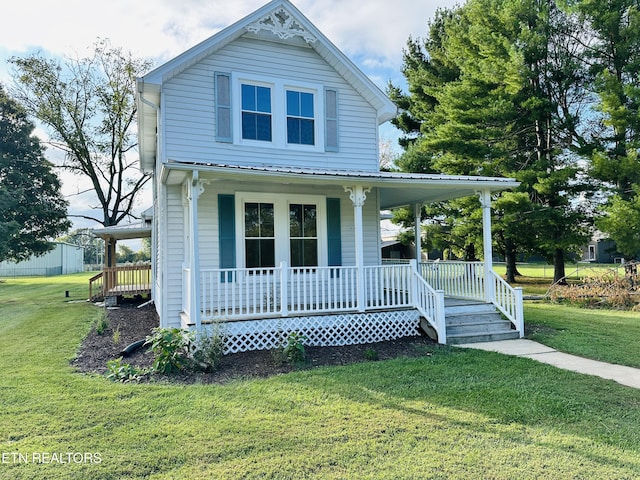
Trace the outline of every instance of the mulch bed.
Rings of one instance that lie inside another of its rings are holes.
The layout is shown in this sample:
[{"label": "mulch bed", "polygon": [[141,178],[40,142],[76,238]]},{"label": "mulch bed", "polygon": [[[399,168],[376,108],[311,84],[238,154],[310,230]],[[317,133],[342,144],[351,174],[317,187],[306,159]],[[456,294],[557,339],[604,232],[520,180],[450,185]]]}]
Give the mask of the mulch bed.
[{"label": "mulch bed", "polygon": [[[180,383],[224,383],[237,378],[247,378],[266,377],[312,367],[344,365],[365,361],[365,351],[372,350],[376,351],[379,361],[401,357],[430,356],[436,345],[434,341],[426,336],[417,336],[370,344],[335,347],[305,347],[308,362],[303,367],[280,362],[271,351],[254,351],[225,355],[218,370],[210,373],[183,373],[166,376],[153,376],[164,381]],[[139,309],[135,303],[125,303],[116,308],[107,309],[107,317],[108,325],[101,334],[96,333],[95,326],[83,342],[73,364],[80,372],[105,374],[107,361],[122,357],[122,350],[132,343],[146,338],[159,323],[154,307],[150,304]],[[153,364],[153,354],[149,352],[147,347],[141,347],[123,358],[123,362],[142,368],[149,367]]]}]

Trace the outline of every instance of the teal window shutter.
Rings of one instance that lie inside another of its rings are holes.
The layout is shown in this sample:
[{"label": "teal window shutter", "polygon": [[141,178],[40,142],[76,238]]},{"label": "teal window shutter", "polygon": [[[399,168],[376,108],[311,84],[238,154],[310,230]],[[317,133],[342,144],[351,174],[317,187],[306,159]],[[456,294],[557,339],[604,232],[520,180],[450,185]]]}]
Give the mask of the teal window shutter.
[{"label": "teal window shutter", "polygon": [[328,263],[329,266],[342,266],[341,236],[341,226],[340,203],[340,198],[326,198],[327,224]]},{"label": "teal window shutter", "polygon": [[[236,252],[235,229],[235,200],[234,195],[222,194],[218,194],[218,216],[219,238],[219,264],[220,268],[236,268]],[[230,272],[228,282],[232,277]]]},{"label": "teal window shutter", "polygon": [[215,77],[216,117],[216,140],[222,142],[232,142],[232,130],[231,107],[231,80],[229,74],[216,72]]},{"label": "teal window shutter", "polygon": [[338,152],[338,105],[337,90],[327,89],[325,91],[325,151],[334,152]]}]

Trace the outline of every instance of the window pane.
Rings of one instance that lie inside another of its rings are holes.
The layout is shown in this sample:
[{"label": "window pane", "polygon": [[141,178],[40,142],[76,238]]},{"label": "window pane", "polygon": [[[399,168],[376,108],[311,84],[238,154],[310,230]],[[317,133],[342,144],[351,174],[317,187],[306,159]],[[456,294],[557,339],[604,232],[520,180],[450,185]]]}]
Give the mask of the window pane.
[{"label": "window pane", "polygon": [[300,116],[310,118],[314,118],[313,94],[309,93],[300,93]]},{"label": "window pane", "polygon": [[258,203],[245,203],[245,237],[260,237],[259,210]]},{"label": "window pane", "polygon": [[260,241],[260,260],[261,262],[260,267],[275,267],[275,247],[274,249],[275,241],[272,239],[264,239]]},{"label": "window pane", "polygon": [[318,266],[317,255],[317,239],[303,239],[304,253],[303,266]]},{"label": "window pane", "polygon": [[314,120],[300,120],[300,139],[299,143],[306,145],[314,145]]},{"label": "window pane", "polygon": [[302,236],[302,205],[296,204],[291,204],[289,209],[290,211],[290,237],[298,237]]},{"label": "window pane", "polygon": [[300,116],[300,96],[298,92],[290,91],[286,91],[287,103],[287,115],[294,116]]},{"label": "window pane", "polygon": [[316,237],[317,235],[316,219],[317,215],[317,210],[315,205],[304,205],[304,231],[302,236],[307,237]]},{"label": "window pane", "polygon": [[271,132],[271,115],[256,115],[256,134],[254,139],[264,141],[271,141],[272,137]]},{"label": "window pane", "polygon": [[260,237],[274,237],[274,204],[260,203]]},{"label": "window pane", "polygon": [[252,113],[242,112],[242,139],[257,139],[257,125],[256,114]]},{"label": "window pane", "polygon": [[300,119],[294,118],[287,118],[287,142],[291,144],[300,144]]},{"label": "window pane", "polygon": [[256,111],[256,86],[247,85],[243,84],[241,87],[242,91],[242,109],[247,110]]},{"label": "window pane", "polygon": [[294,267],[304,266],[303,261],[303,239],[290,239],[290,257],[291,266]]},{"label": "window pane", "polygon": [[245,267],[247,268],[260,267],[260,244],[258,239],[245,239]]},{"label": "window pane", "polygon": [[266,87],[256,87],[257,91],[256,93],[257,97],[257,111],[265,113],[271,113],[271,107],[270,88]]}]

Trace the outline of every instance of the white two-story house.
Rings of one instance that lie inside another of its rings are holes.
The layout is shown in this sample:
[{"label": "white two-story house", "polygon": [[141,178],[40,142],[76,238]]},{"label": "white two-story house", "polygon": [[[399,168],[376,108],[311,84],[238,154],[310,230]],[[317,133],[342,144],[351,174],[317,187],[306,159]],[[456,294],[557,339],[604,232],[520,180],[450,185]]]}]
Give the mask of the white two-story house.
[{"label": "white two-story house", "polygon": [[[417,334],[420,324],[442,343],[447,342],[445,297],[474,299],[476,309],[493,304],[506,315],[509,334],[523,334],[521,296],[492,272],[491,258],[490,200],[492,193],[518,185],[512,179],[388,173],[379,172],[378,127],[396,116],[395,104],[287,0],[274,0],[255,12],[138,79],[139,139],[141,169],[153,177],[154,193],[152,295],[163,327],[203,328],[214,324],[225,336],[227,352],[273,347],[292,330],[305,334],[310,345],[338,345],[369,342]],[[484,206],[485,261],[471,264],[382,264],[380,251],[379,211],[406,205],[419,210],[424,203],[478,194]]]}]

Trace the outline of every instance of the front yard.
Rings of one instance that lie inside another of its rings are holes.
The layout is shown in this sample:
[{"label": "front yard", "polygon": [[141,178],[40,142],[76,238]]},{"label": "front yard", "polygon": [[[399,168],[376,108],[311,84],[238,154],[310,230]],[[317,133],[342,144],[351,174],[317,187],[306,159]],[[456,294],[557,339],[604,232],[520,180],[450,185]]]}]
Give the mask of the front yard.
[{"label": "front yard", "polygon": [[[495,353],[453,348],[436,348],[432,355],[299,371],[263,379],[236,380],[224,385],[123,384],[110,382],[100,376],[76,373],[70,363],[99,312],[96,307],[79,301],[87,297],[87,274],[49,279],[11,279],[0,284],[0,478],[320,478],[636,478],[640,476],[640,392],[609,381],[559,370],[527,359],[506,357]],[[633,365],[639,354],[631,341],[619,347],[617,337],[600,348],[598,338],[607,339],[614,325],[620,338],[638,338],[639,313],[596,314],[558,306],[527,305],[526,319],[540,325],[538,339],[560,349],[568,343],[596,358]],[[586,330],[585,338],[567,342],[562,338],[579,336]]]}]

